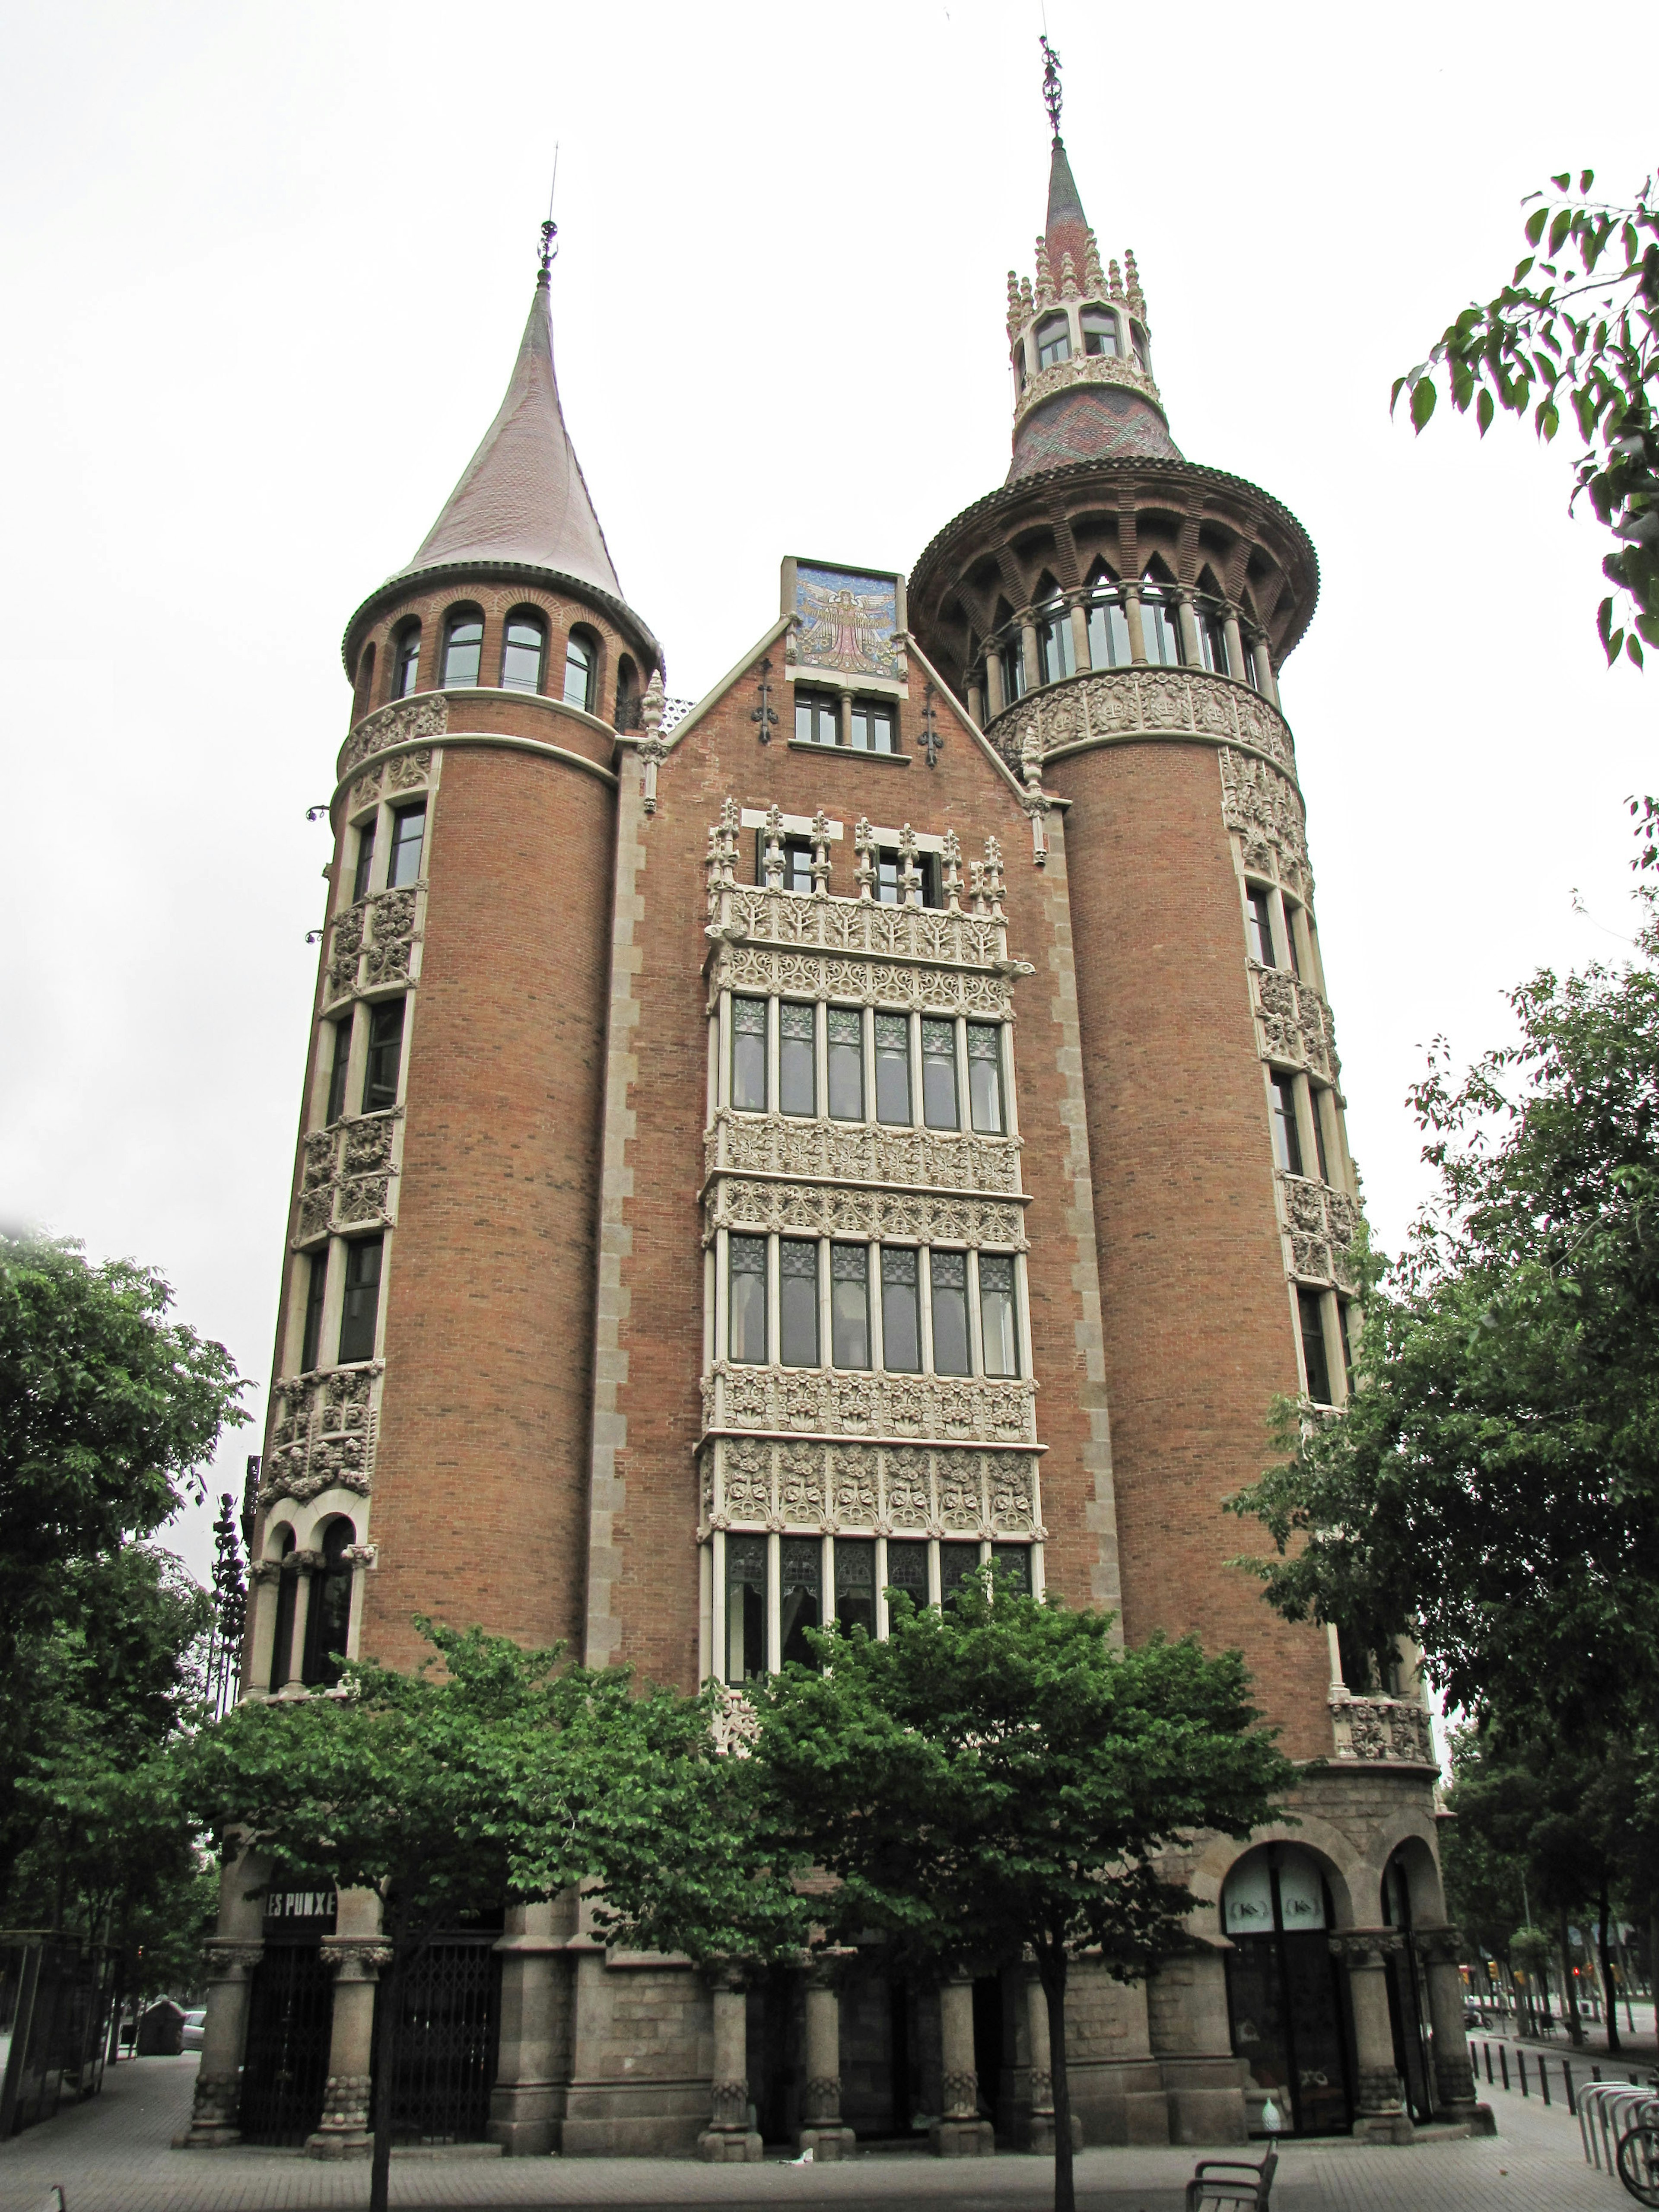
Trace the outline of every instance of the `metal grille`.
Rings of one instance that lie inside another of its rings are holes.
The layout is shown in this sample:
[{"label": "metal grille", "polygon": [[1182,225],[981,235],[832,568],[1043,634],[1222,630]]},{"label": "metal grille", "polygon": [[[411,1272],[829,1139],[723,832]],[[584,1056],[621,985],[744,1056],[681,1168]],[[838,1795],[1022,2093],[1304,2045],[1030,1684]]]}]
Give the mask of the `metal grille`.
[{"label": "metal grille", "polygon": [[416,1959],[404,1980],[403,2016],[392,2117],[394,2142],[439,2144],[483,2140],[489,2113],[497,2055],[500,1976],[493,1936],[470,1942],[434,1944]]},{"label": "metal grille", "polygon": [[254,2144],[300,2146],[319,2124],[327,2077],[332,2012],[333,1974],[318,1947],[307,1944],[267,1944],[252,1982],[240,2122],[243,2139]]}]

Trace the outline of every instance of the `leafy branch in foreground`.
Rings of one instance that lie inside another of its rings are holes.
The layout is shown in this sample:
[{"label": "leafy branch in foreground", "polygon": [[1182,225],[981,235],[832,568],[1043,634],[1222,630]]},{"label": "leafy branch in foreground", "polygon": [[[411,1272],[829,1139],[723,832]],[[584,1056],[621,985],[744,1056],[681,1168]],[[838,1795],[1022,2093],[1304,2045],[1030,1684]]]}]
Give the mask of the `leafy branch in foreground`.
[{"label": "leafy branch in foreground", "polygon": [[1628,206],[1591,201],[1594,171],[1584,169],[1573,194],[1571,172],[1550,179],[1559,200],[1534,192],[1524,230],[1529,250],[1493,300],[1464,308],[1422,363],[1394,382],[1390,412],[1407,391],[1413,429],[1420,432],[1434,414],[1442,371],[1453,408],[1466,413],[1473,404],[1482,437],[1499,409],[1532,419],[1539,438],[1549,443],[1570,413],[1587,448],[1576,465],[1571,506],[1586,492],[1598,519],[1622,544],[1603,560],[1604,574],[1632,604],[1615,627],[1614,595],[1601,600],[1597,629],[1610,665],[1622,651],[1640,666],[1644,641],[1659,646],[1659,432],[1653,404],[1659,379],[1659,213],[1650,178]]}]

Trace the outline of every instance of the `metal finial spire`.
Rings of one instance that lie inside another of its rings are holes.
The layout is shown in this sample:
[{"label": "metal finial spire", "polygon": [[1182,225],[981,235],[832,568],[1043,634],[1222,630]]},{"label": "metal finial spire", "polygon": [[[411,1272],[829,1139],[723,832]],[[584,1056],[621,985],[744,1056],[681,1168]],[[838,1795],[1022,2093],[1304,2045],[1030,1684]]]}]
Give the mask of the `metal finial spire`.
[{"label": "metal finial spire", "polygon": [[556,184],[558,147],[556,143],[555,159],[550,191],[549,216],[540,227],[541,242],[539,259],[538,288],[546,289],[550,283],[550,262],[556,253],[557,224],[552,220],[552,209]]},{"label": "metal finial spire", "polygon": [[1054,139],[1059,140],[1062,98],[1060,58],[1045,33],[1039,36],[1044,57],[1042,97],[1049,117]]}]

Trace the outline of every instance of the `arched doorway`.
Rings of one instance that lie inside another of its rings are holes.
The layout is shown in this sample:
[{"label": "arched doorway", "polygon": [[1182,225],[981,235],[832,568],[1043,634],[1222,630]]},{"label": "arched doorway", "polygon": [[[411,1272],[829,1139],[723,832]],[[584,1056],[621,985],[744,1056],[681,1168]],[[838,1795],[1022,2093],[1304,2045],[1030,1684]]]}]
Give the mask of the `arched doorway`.
[{"label": "arched doorway", "polygon": [[1409,1844],[1395,1850],[1385,1869],[1381,1888],[1383,1924],[1401,1933],[1404,1942],[1388,1957],[1388,1980],[1396,2068],[1404,2084],[1407,2106],[1413,2122],[1422,2124],[1432,2118],[1434,2075],[1429,2027],[1431,2017],[1425,1969],[1414,1934],[1412,1871],[1408,1864]]},{"label": "arched doorway", "polygon": [[1252,2133],[1346,2134],[1353,2122],[1348,2033],[1340,1978],[1328,1943],[1334,1911],[1323,1872],[1313,1854],[1290,1844],[1273,1844],[1248,1853],[1231,1870],[1222,1890],[1223,1927],[1233,1946],[1225,1960],[1232,2048],[1250,2069],[1245,2094]]}]

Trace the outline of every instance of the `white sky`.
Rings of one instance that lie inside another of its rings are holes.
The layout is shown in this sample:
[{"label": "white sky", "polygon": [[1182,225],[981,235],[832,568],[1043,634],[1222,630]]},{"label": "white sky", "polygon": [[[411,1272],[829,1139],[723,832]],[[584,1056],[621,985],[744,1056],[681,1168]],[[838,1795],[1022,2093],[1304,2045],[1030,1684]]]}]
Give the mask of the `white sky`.
[{"label": "white sky", "polygon": [[[561,143],[554,319],[565,409],[628,596],[666,644],[671,691],[696,696],[773,617],[784,552],[908,567],[939,526],[1003,478],[1009,449],[1004,272],[1029,270],[1047,187],[1036,0],[842,0],[838,8],[702,5],[274,0],[33,0],[9,15],[0,279],[8,809],[0,1011],[0,1211],[162,1267],[188,1320],[228,1343],[264,1401],[327,843],[304,809],[328,796],[348,706],[337,641],[349,612],[420,541],[500,401],[527,306],[554,142]],[[1388,419],[1388,390],[1467,298],[1496,289],[1521,249],[1517,202],[1553,170],[1589,161],[1624,197],[1655,160],[1645,74],[1554,66],[1555,10],[1265,5],[1120,9],[1049,0],[1073,170],[1105,254],[1137,251],[1172,431],[1188,458],[1252,477],[1292,507],[1320,550],[1324,596],[1282,687],[1298,747],[1356,1150],[1380,1239],[1395,1247],[1425,1182],[1403,1095],[1437,1031],[1468,1054],[1504,1033],[1503,988],[1534,968],[1618,952],[1631,921],[1624,794],[1650,787],[1659,674],[1606,673],[1592,625],[1604,538],[1565,517],[1571,445],[1438,419],[1420,441]],[[222,1485],[239,1486],[250,1429],[222,1454]],[[173,1538],[204,1569],[207,1516]]]}]

